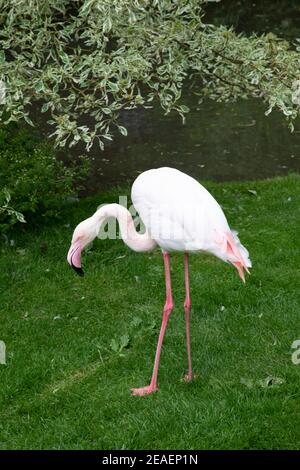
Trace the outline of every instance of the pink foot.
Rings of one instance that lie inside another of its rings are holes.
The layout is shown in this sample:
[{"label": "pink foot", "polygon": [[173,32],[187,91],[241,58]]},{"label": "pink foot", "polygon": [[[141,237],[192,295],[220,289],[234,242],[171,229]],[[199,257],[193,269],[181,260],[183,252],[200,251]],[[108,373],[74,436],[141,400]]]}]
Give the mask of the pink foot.
[{"label": "pink foot", "polygon": [[186,374],[183,379],[185,382],[190,382],[194,379],[193,374]]},{"label": "pink foot", "polygon": [[148,386],[147,386],[139,388],[135,388],[131,389],[132,394],[135,396],[142,396],[153,393],[158,391],[160,390],[156,387],[150,385]]}]

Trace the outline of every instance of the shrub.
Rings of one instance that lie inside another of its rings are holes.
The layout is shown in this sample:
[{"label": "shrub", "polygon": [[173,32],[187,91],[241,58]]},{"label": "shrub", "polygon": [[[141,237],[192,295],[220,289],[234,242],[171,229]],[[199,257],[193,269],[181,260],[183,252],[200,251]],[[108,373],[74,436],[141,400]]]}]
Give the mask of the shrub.
[{"label": "shrub", "polygon": [[72,165],[67,165],[58,159],[51,145],[41,142],[37,135],[26,129],[20,129],[14,126],[0,128],[0,230],[4,231],[18,222],[24,223],[27,221],[33,223],[39,221],[43,218],[57,217],[63,204],[67,201],[68,197],[75,195],[75,179],[78,187],[78,182],[87,175],[88,167],[88,161],[84,159]]}]

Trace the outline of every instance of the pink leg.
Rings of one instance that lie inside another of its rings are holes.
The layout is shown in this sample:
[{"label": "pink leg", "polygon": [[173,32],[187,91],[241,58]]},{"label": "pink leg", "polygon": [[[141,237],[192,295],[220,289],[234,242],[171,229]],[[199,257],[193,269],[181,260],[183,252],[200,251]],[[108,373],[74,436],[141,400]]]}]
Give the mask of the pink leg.
[{"label": "pink leg", "polygon": [[184,379],[187,383],[193,379],[192,364],[191,357],[190,334],[190,310],[191,304],[190,297],[189,280],[188,257],[188,253],[185,253],[184,258],[185,278],[185,282],[186,296],[184,304],[185,315],[186,325],[186,338],[187,344],[188,366],[188,374],[185,375]]},{"label": "pink leg", "polygon": [[170,256],[167,252],[163,254],[164,260],[165,271],[166,287],[166,302],[163,311],[163,315],[161,327],[157,347],[154,364],[153,372],[151,381],[149,386],[138,388],[131,389],[133,395],[140,395],[140,396],[152,393],[158,391],[157,382],[158,372],[161,350],[167,324],[169,318],[173,308],[172,291],[171,286],[170,263]]}]

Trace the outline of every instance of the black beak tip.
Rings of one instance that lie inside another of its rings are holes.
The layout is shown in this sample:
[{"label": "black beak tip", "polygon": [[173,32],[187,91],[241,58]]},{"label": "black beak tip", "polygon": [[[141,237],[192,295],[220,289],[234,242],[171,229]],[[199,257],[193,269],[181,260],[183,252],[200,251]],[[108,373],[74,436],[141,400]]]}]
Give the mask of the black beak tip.
[{"label": "black beak tip", "polygon": [[77,267],[73,265],[73,264],[72,262],[72,267],[77,274],[82,277],[84,276],[84,272],[81,267]]}]

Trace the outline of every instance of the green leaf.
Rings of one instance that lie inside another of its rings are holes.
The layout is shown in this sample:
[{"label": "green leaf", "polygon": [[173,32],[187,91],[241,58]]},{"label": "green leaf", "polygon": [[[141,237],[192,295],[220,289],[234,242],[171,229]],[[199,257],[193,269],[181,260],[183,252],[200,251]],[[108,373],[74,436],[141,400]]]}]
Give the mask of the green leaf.
[{"label": "green leaf", "polygon": [[19,212],[16,211],[15,214],[18,221],[22,223],[26,223],[26,221],[23,214]]},{"label": "green leaf", "polygon": [[63,63],[65,64],[69,64],[70,62],[70,57],[65,52],[61,52],[60,55],[60,57]]},{"label": "green leaf", "polygon": [[129,345],[129,340],[130,342],[129,336],[126,334],[120,337],[120,342],[121,350],[125,348]]},{"label": "green leaf", "polygon": [[119,90],[119,88],[118,84],[113,82],[109,81],[107,84],[111,90],[111,91],[116,92],[120,91]]},{"label": "green leaf", "polygon": [[111,346],[112,351],[117,352],[119,352],[119,347],[120,349],[119,343],[115,340],[117,339],[112,339],[110,343],[110,348]]},{"label": "green leaf", "polygon": [[11,198],[11,196],[7,188],[4,188],[3,191],[7,205],[10,202]]},{"label": "green leaf", "polygon": [[188,113],[190,111],[189,107],[185,105],[181,105],[179,108],[181,112],[186,113]]},{"label": "green leaf", "polygon": [[50,104],[51,103],[45,103],[42,105],[41,112],[43,113],[47,112],[49,108]]},{"label": "green leaf", "polygon": [[127,130],[126,128],[122,126],[118,126],[118,128],[120,132],[123,136],[127,136],[128,134]]},{"label": "green leaf", "polygon": [[25,121],[31,126],[34,127],[34,124],[30,118],[26,113],[24,116]]},{"label": "green leaf", "polygon": [[107,16],[104,21],[103,24],[103,28],[102,28],[104,33],[108,33],[112,28],[112,22],[110,17],[108,16]]},{"label": "green leaf", "polygon": [[44,87],[44,83],[41,81],[40,81],[36,83],[35,82],[34,87],[35,91],[39,93],[39,92],[43,92],[45,88]]}]

